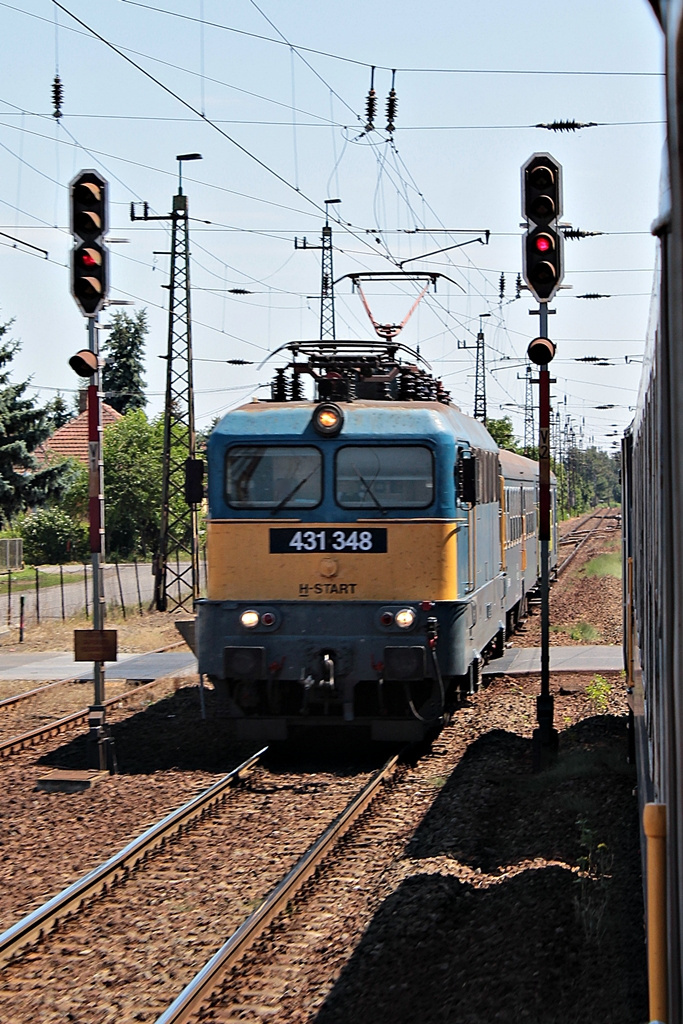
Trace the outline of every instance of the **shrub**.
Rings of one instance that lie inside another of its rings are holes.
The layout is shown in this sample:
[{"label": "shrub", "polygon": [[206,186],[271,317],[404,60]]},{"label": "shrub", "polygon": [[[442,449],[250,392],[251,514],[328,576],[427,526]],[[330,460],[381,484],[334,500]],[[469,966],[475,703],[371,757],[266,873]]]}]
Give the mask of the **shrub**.
[{"label": "shrub", "polygon": [[87,527],[73,519],[58,507],[40,509],[26,515],[21,523],[21,532],[24,542],[24,561],[29,564],[52,563],[56,564],[72,560],[79,560],[87,555]]},{"label": "shrub", "polygon": [[600,674],[596,674],[591,681],[586,687],[586,693],[589,699],[599,713],[604,713],[608,710],[610,696],[612,691],[612,686],[606,678]]}]

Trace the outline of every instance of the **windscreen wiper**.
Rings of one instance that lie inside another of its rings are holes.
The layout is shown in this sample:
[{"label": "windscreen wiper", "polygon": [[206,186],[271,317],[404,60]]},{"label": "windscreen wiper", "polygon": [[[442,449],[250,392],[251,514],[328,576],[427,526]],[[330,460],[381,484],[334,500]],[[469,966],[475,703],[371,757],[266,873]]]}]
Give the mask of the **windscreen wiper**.
[{"label": "windscreen wiper", "polygon": [[275,515],[287,505],[290,501],[308,481],[319,468],[315,466],[308,475],[301,479],[287,495],[280,501],[276,507],[271,510],[271,515]]},{"label": "windscreen wiper", "polygon": [[358,477],[361,481],[376,507],[380,510],[382,515],[386,515],[387,511],[376,496],[373,491],[369,483],[364,478],[358,469],[354,465],[354,470]]}]

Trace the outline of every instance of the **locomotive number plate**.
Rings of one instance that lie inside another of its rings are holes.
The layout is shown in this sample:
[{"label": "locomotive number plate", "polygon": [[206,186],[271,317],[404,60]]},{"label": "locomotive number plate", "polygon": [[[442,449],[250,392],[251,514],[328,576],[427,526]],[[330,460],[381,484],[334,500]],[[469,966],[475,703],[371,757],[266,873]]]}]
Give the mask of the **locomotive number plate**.
[{"label": "locomotive number plate", "polygon": [[340,552],[351,551],[361,553],[387,553],[387,528],[357,529],[325,528],[321,529],[270,529],[270,553]]}]

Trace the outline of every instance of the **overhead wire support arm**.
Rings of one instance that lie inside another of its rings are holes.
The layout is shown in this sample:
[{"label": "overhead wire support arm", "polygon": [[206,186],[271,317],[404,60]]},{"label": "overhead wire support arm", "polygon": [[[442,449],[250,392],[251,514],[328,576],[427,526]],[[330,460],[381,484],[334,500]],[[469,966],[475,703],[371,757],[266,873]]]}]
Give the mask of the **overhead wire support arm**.
[{"label": "overhead wire support arm", "polygon": [[399,262],[398,265],[401,269],[406,263],[424,259],[430,256],[450,251],[477,242],[488,246],[490,235],[490,231],[485,231],[485,240],[479,237],[460,243],[456,244],[406,259]]},{"label": "overhead wire support arm", "polygon": [[17,244],[33,251],[28,253],[30,255],[40,254],[43,259],[48,259],[49,255],[48,251],[25,241],[17,238],[4,232],[0,231],[0,237],[6,238],[15,243],[15,245],[11,248],[17,248]]}]

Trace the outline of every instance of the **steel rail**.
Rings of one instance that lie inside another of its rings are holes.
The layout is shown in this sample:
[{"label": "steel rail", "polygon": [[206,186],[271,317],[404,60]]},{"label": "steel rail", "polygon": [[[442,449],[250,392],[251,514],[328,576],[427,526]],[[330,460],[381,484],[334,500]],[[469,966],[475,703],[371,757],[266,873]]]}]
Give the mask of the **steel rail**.
[{"label": "steel rail", "polygon": [[[578,542],[575,547],[558,566],[556,571],[558,576],[568,567],[579,551],[586,543],[598,530],[604,517],[600,516],[589,530]],[[599,509],[593,515],[588,517],[589,519],[598,515]]]},{"label": "steel rail", "polygon": [[[58,735],[69,727],[88,720],[90,709],[86,707],[63,718],[20,735],[0,744],[0,758],[10,755],[43,739]],[[105,700],[102,706],[107,707],[113,706],[118,702],[130,699],[145,689],[150,688],[159,683],[164,677],[162,676]]]},{"label": "steel rail", "polygon": [[208,997],[218,978],[237,962],[274,919],[284,911],[294,896],[316,870],[323,858],[370,804],[387,778],[392,774],[399,760],[399,755],[393,755],[310,848],[264,901],[258,909],[252,913],[205,965],[154,1024],[185,1024]]},{"label": "steel rail", "polygon": [[53,681],[45,685],[0,700],[0,708],[12,705],[35,696],[55,687],[76,682],[74,675]]},{"label": "steel rail", "polygon": [[0,964],[6,963],[26,946],[47,935],[56,922],[76,910],[85,900],[89,900],[105,889],[112,886],[123,875],[128,873],[143,859],[173,836],[204,815],[215,805],[225,799],[228,789],[232,786],[258,762],[268,748],[264,747],[212,786],[169,814],[127,845],[112,857],[79,879],[40,907],[23,918],[0,935]]},{"label": "steel rail", "polygon": [[[566,534],[559,539],[559,544],[575,543],[577,537],[581,536],[583,529],[590,520],[597,516],[603,509],[596,509],[581,518],[579,522]],[[590,531],[591,533],[594,527],[590,527]]]}]

